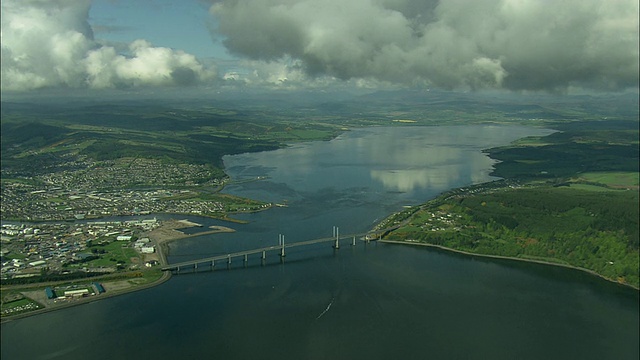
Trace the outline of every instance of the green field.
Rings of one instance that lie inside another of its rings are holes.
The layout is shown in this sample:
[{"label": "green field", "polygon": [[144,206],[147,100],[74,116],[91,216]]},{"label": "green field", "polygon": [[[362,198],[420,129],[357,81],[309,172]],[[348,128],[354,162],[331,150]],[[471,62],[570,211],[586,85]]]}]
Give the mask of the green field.
[{"label": "green field", "polygon": [[[637,175],[640,170],[640,159],[639,155],[637,121],[602,122],[573,122],[556,124],[560,131],[539,139],[531,138],[527,141],[518,141],[511,145],[486,150],[490,157],[500,161],[492,174],[503,178],[532,180],[537,179],[557,179],[581,177],[585,174],[599,173],[597,182],[603,182],[606,186],[620,180],[622,184],[637,184]],[[628,173],[619,180],[615,180],[617,174]],[[614,129],[606,129],[607,125]]]},{"label": "green field", "polygon": [[139,255],[135,250],[130,247],[130,241],[114,241],[104,246],[94,246],[88,249],[104,250],[106,253],[97,254],[100,258],[83,263],[72,265],[78,267],[116,267],[118,263],[127,266],[131,264],[131,258],[138,257]]},{"label": "green field", "polygon": [[568,186],[573,189],[579,190],[592,191],[606,192],[611,191],[618,191],[618,190],[610,188],[604,185],[599,184],[597,185],[578,183],[572,183],[572,184]]},{"label": "green field", "polygon": [[586,173],[580,174],[578,179],[589,182],[594,182],[598,183],[603,184],[609,187],[622,188],[628,188],[635,187],[637,188],[640,184],[640,178],[639,173],[635,172],[600,172],[598,173]]},{"label": "green field", "polygon": [[4,301],[1,306],[1,312],[2,316],[10,316],[24,313],[32,311],[39,309],[43,307],[42,305],[28,298],[23,298],[18,300],[5,303]]},{"label": "green field", "polygon": [[[338,132],[338,127],[330,124],[323,125],[285,121],[262,120],[258,117],[248,120],[246,116],[210,110],[197,110],[183,111],[181,116],[171,109],[151,110],[147,108],[121,107],[117,111],[111,108],[100,110],[93,107],[86,110],[77,109],[65,114],[51,114],[55,119],[46,120],[35,114],[27,121],[24,116],[2,115],[2,154],[3,168],[32,173],[40,168],[47,168],[61,161],[60,157],[70,154],[87,156],[98,161],[126,158],[150,158],[177,163],[208,164],[220,169],[222,165],[221,156],[238,153],[271,150],[283,147],[285,142],[298,141],[325,140],[334,137]],[[222,172],[218,171],[216,176],[223,176]],[[116,117],[113,111],[120,112]]]}]

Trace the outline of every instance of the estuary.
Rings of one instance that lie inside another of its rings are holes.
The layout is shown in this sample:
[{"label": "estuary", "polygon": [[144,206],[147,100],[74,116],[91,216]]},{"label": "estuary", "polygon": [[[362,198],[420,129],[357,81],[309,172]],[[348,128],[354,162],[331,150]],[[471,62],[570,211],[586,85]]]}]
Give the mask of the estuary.
[{"label": "estuary", "polygon": [[[353,247],[348,240],[335,250],[327,243],[291,249],[284,258],[270,253],[263,264],[258,255],[245,263],[239,261],[176,276],[154,288],[2,324],[2,359],[194,359],[198,358],[267,359],[638,359],[638,292],[575,270],[533,264],[475,258],[428,248],[360,241]],[[335,225],[344,234],[365,232],[389,214],[423,202],[448,189],[489,181],[493,162],[480,150],[509,143],[521,137],[547,134],[551,131],[519,126],[474,125],[427,127],[378,127],[347,131],[332,141],[297,144],[275,151],[227,156],[224,160],[227,173],[235,180],[255,179],[259,181],[240,181],[227,187],[224,192],[282,205],[260,213],[237,215],[248,224],[232,224],[201,217],[188,218],[205,226],[228,225],[237,231],[182,239],[170,244],[169,263],[277,244],[281,233],[288,243],[330,236]]]}]

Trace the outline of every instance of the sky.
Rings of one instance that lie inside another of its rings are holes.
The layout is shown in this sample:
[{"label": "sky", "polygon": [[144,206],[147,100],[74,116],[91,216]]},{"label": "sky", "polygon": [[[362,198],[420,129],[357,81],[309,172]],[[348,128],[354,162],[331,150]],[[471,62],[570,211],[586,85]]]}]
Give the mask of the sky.
[{"label": "sky", "polygon": [[1,88],[3,93],[27,93],[47,89],[57,91],[77,89],[96,94],[105,89],[181,89],[185,87],[208,89],[243,88],[285,89],[328,88],[349,86],[365,88],[437,88],[451,90],[495,90],[563,93],[579,90],[600,92],[637,90],[639,81],[639,4],[636,0],[217,0],[2,0],[1,5]]}]

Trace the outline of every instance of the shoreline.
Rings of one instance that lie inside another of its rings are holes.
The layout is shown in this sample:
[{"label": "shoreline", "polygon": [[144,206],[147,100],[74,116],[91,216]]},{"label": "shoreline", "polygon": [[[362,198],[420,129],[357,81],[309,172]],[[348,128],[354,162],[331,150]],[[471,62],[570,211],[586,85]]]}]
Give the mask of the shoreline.
[{"label": "shoreline", "polygon": [[223,226],[213,225],[207,228],[211,230],[206,230],[192,234],[186,234],[179,229],[184,229],[196,227],[202,227],[202,225],[188,220],[176,220],[172,219],[162,221],[162,224],[157,228],[141,234],[140,237],[148,237],[159,245],[165,244],[176,240],[218,233],[235,232],[235,230],[231,228]]},{"label": "shoreline", "polygon": [[221,233],[235,232],[235,230],[229,227],[213,225],[208,227],[211,229],[189,235],[178,230],[195,227],[202,227],[202,225],[185,219],[183,220],[165,220],[161,226],[148,232],[141,234],[148,237],[156,244],[157,250],[154,254],[161,267],[168,265],[167,256],[169,252],[168,244],[171,242],[182,239],[214,234]]},{"label": "shoreline", "polygon": [[[149,237],[153,243],[157,244],[157,251],[152,254],[148,254],[148,260],[156,260],[161,264],[158,266],[168,265],[167,259],[168,251],[168,244],[173,241],[205,235],[220,233],[236,232],[230,227],[212,225],[207,228],[211,229],[191,234],[186,234],[178,230],[187,228],[202,227],[200,224],[186,220],[179,220],[171,219],[162,221],[162,224],[157,228],[141,234],[142,237]],[[102,282],[101,283],[108,291],[103,294],[79,299],[69,303],[51,305],[32,311],[7,317],[1,317],[0,323],[4,323],[46,313],[68,308],[87,304],[109,298],[148,289],[162,284],[168,281],[172,276],[171,271],[164,271],[158,279],[145,284],[134,284],[130,283],[124,287],[121,283],[129,281],[121,279]],[[99,281],[99,279],[87,279],[87,282],[95,281]],[[31,299],[42,305],[41,301]],[[109,290],[111,286],[116,289]],[[17,290],[18,292],[23,293],[23,291]]]},{"label": "shoreline", "polygon": [[[201,227],[202,225],[186,220],[169,219],[164,221],[160,227],[142,234],[149,237],[157,246],[157,252],[153,253],[161,265],[168,265],[167,259],[169,243],[177,240],[219,233],[233,232],[236,230],[222,226],[210,226],[208,230],[191,234],[186,234],[178,230],[188,228]],[[101,295],[80,299],[68,303],[51,306],[25,313],[3,318],[0,323],[4,323],[46,313],[81,305],[147,289],[160,285],[168,281],[172,276],[171,272],[165,271],[158,279],[150,283],[137,285],[129,283],[129,285],[119,288],[115,284],[119,282],[128,281],[123,279],[103,282],[117,288]],[[477,257],[481,258],[514,261],[566,268],[580,271],[602,279],[614,284],[640,291],[640,288],[608,278],[592,270],[571,265],[540,260],[505,256],[500,255],[480,254],[433,244],[409,241],[389,240],[375,240],[382,243],[401,245],[418,246],[433,248],[447,252],[455,253],[471,257]]]},{"label": "shoreline", "polygon": [[160,278],[150,283],[136,286],[134,285],[126,289],[114,290],[104,294],[86,298],[84,298],[67,303],[43,308],[36,310],[3,318],[0,321],[3,324],[11,321],[56,311],[69,308],[71,307],[83,305],[110,298],[147,289],[153,287],[157,286],[169,280],[172,276],[170,272],[164,272]]},{"label": "shoreline", "polygon": [[606,277],[592,270],[576,266],[571,265],[540,260],[513,257],[498,255],[482,254],[470,252],[428,243],[407,241],[391,240],[375,240],[383,243],[405,245],[420,246],[434,248],[441,250],[460,254],[472,257],[479,257],[491,259],[495,259],[513,261],[518,261],[528,263],[534,263],[543,265],[561,267],[581,271],[595,276],[612,283],[639,291],[640,291],[640,288],[630,284],[622,283]]}]

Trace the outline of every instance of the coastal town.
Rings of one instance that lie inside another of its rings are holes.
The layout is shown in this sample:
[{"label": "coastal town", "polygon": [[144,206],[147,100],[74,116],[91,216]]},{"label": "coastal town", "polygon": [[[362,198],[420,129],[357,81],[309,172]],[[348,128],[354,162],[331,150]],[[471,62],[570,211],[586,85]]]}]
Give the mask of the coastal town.
[{"label": "coastal town", "polygon": [[3,171],[2,198],[0,206],[0,214],[3,220],[38,221],[78,220],[111,216],[143,215],[153,213],[167,213],[217,216],[224,212],[245,211],[255,211],[268,208],[270,204],[244,199],[233,199],[228,196],[217,196],[217,192],[227,183],[227,177],[215,177],[212,170],[203,165],[181,164],[162,164],[159,160],[149,159],[122,159],[100,162],[74,159],[67,164],[64,170],[26,176],[21,173],[16,180],[11,181],[17,175]]},{"label": "coastal town", "polygon": [[116,221],[53,222],[32,224],[3,224],[0,230],[3,238],[1,279],[3,286],[1,315],[3,320],[16,316],[24,316],[36,311],[46,311],[83,302],[90,301],[153,285],[169,279],[170,273],[160,271],[160,265],[166,264],[166,252],[165,243],[179,239],[223,232],[234,232],[231,228],[220,226],[211,226],[195,233],[184,233],[182,229],[204,226],[187,220],[159,220],[155,217]]},{"label": "coastal town", "polygon": [[[17,171],[2,168],[0,216],[3,220],[0,230],[0,240],[2,244],[0,276],[3,286],[1,315],[3,319],[58,307],[146,285],[159,281],[168,276],[159,270],[159,265],[166,261],[162,249],[163,242],[191,236],[178,231],[182,228],[201,225],[185,220],[159,220],[152,214],[173,214],[177,217],[191,215],[226,219],[230,213],[252,212],[268,209],[272,204],[218,193],[229,181],[209,166],[160,161],[156,159],[124,158],[115,160],[95,161],[82,156],[62,156],[56,167]],[[217,227],[197,233],[201,234],[232,230],[227,228]]]},{"label": "coastal town", "polygon": [[[45,272],[56,272],[62,274],[68,274],[75,270],[80,270],[86,273],[110,273],[124,269],[130,258],[140,257],[138,254],[154,253],[156,249],[148,237],[138,238],[137,234],[152,230],[158,226],[160,222],[155,219],[120,221],[96,221],[81,223],[41,223],[36,225],[16,224],[3,224],[0,231],[3,237],[1,278],[5,280],[10,279],[21,279],[39,276]],[[114,247],[116,243],[115,248],[119,248],[124,256],[118,256],[111,254],[109,259],[97,262],[92,260],[100,259],[102,254],[108,253],[105,247]],[[128,264],[128,271],[141,267],[139,263]]]}]

